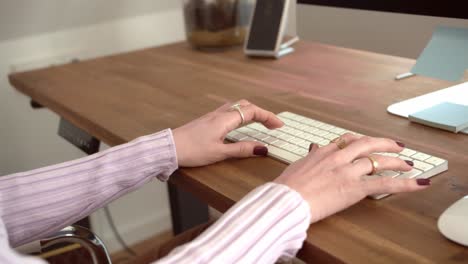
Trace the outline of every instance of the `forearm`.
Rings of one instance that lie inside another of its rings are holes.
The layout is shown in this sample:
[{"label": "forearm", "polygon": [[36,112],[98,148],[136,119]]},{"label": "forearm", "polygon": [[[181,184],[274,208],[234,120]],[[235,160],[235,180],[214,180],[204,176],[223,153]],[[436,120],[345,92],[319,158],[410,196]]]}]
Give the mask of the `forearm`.
[{"label": "forearm", "polygon": [[283,185],[272,183],[268,183],[254,190],[229,210],[212,226],[195,240],[176,249],[157,263],[275,263],[279,258],[288,259],[293,257],[302,246],[310,220],[310,213],[309,206],[298,193]]},{"label": "forearm", "polygon": [[177,167],[177,159],[171,131],[166,130],[155,134],[139,138],[133,141],[84,158],[27,172],[0,177],[0,215],[4,222],[8,233],[11,246],[14,247],[38,239],[69,225],[86,216],[102,206],[143,185],[155,177],[165,181]]}]

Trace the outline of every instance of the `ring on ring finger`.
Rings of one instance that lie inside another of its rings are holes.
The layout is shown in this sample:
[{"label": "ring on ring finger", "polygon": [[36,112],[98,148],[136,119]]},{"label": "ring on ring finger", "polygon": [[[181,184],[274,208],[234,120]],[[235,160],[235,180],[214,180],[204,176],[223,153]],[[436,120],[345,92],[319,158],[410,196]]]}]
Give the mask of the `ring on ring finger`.
[{"label": "ring on ring finger", "polygon": [[375,172],[377,172],[379,168],[379,164],[376,159],[371,156],[367,156],[367,157],[371,163],[372,167],[372,171],[367,175],[373,175],[377,173]]}]

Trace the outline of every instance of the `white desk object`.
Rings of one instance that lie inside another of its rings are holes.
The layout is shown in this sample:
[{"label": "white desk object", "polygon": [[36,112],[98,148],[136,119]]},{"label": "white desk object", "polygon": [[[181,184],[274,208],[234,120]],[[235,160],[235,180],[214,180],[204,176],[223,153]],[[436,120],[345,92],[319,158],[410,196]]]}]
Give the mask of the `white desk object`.
[{"label": "white desk object", "polygon": [[[415,113],[444,102],[450,102],[463,105],[468,105],[468,82],[466,82],[461,84],[420,96],[391,105],[387,109],[387,111],[392,114],[408,118],[409,114]],[[460,131],[460,133],[468,134],[468,129],[464,129],[466,130]]]}]

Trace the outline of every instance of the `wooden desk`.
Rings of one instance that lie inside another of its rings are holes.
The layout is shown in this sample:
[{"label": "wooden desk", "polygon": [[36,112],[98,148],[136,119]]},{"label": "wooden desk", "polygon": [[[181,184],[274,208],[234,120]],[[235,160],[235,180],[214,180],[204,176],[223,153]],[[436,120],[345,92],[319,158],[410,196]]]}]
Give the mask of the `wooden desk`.
[{"label": "wooden desk", "polygon": [[[412,68],[413,60],[305,42],[296,45],[296,52],[279,60],[245,58],[239,48],[219,53],[194,52],[186,43],[181,43],[82,62],[74,64],[12,75],[9,80],[17,89],[108,144],[114,145],[126,142],[136,137],[170,127],[177,127],[215,108],[227,100],[233,101],[244,98],[275,112],[288,110],[369,135],[395,138],[404,142],[410,147],[449,159],[449,171],[434,178],[432,187],[420,193],[395,195],[379,201],[367,199],[343,212],[311,226],[300,257],[314,263],[344,262],[351,263],[468,263],[468,250],[445,239],[437,230],[436,221],[445,208],[468,193],[468,137],[457,135],[410,123],[405,119],[392,116],[386,112],[386,107],[392,103],[451,85],[450,83],[417,76],[397,83],[393,77]],[[253,188],[276,177],[287,166],[270,158],[227,161],[203,168],[183,169],[172,181],[223,212]]]}]

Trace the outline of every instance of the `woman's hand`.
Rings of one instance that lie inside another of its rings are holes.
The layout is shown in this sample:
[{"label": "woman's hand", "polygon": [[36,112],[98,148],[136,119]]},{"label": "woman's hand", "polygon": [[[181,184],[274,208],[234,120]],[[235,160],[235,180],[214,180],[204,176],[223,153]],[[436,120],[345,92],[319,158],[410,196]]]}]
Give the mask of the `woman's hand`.
[{"label": "woman's hand", "polygon": [[428,179],[394,179],[390,177],[364,177],[373,171],[372,161],[368,158],[369,154],[379,164],[378,169],[383,170],[408,171],[412,169],[412,162],[391,157],[373,154],[381,152],[393,152],[397,153],[403,150],[403,144],[389,139],[365,137],[360,137],[350,134],[346,134],[341,137],[346,143],[346,147],[340,149],[336,143],[331,143],[325,147],[319,148],[315,145],[311,147],[309,155],[293,164],[284,171],[274,182],[286,185],[300,193],[305,200],[309,203],[311,212],[311,222],[315,222],[342,210],[358,202],[368,195],[375,194],[415,191],[423,189],[431,184]]},{"label": "woman's hand", "polygon": [[[235,110],[230,109],[233,103],[228,103],[214,111],[203,116],[183,126],[173,130],[174,139],[176,148],[179,167],[192,167],[208,165],[228,158],[242,158],[256,156],[265,156],[269,150],[261,143],[252,141],[239,142],[232,144],[224,144],[224,140],[227,134],[241,125],[242,121],[240,114]],[[283,122],[279,119],[274,114],[244,100],[239,101],[246,123],[253,121],[261,123],[271,130],[283,126]]]}]

